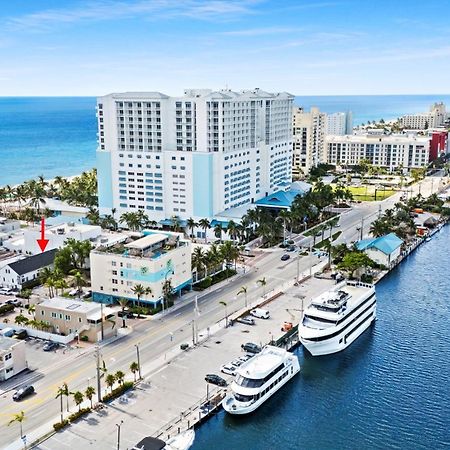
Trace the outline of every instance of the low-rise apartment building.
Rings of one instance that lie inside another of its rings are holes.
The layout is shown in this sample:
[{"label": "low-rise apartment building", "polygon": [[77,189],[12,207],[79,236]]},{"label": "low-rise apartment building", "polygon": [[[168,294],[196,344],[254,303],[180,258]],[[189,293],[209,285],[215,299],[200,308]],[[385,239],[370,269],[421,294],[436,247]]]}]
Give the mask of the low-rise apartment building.
[{"label": "low-rise apartment building", "polygon": [[327,159],[328,163],[336,165],[357,165],[363,160],[367,160],[373,165],[387,168],[388,170],[392,171],[400,167],[407,169],[424,167],[428,164],[430,149],[430,139],[427,137],[421,137],[410,135],[384,135],[380,136],[367,134],[363,135],[326,136],[326,143]]},{"label": "low-rise apartment building", "polygon": [[35,315],[37,320],[42,320],[53,327],[53,332],[64,336],[71,335],[81,338],[86,335],[89,342],[97,342],[112,336],[116,334],[116,315],[113,309],[94,302],[84,302],[79,300],[56,297],[36,305]]},{"label": "low-rise apartment building", "polygon": [[162,302],[163,296],[163,284],[169,280],[173,293],[178,292],[185,288],[189,288],[192,282],[191,263],[191,242],[183,237],[183,233],[177,233],[158,231],[146,231],[144,236],[137,239],[129,238],[128,242],[108,248],[99,248],[92,251],[90,256],[92,287],[94,301],[109,303],[117,302],[120,298],[125,298],[134,303],[138,300],[137,294],[133,291],[136,285],[140,285],[151,290],[151,293],[141,296],[140,302],[155,305]]},{"label": "low-rise apartment building", "polygon": [[0,382],[6,380],[19,373],[27,368],[25,341],[23,341],[7,337],[0,337]]}]

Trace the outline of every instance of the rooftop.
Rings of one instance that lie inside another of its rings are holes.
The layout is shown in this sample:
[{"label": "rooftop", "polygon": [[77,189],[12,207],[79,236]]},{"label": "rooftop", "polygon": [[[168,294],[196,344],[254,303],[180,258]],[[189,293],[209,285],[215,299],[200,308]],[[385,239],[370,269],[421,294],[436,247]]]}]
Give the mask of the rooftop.
[{"label": "rooftop", "polygon": [[53,263],[57,250],[53,249],[45,252],[30,256],[25,258],[9,264],[10,269],[17,273],[19,275],[23,275],[51,265]]},{"label": "rooftop", "polygon": [[19,341],[13,338],[6,337],[0,336],[0,350],[9,350],[15,345],[22,342],[23,341]]},{"label": "rooftop", "polygon": [[382,252],[387,255],[389,255],[402,245],[404,241],[398,237],[395,233],[390,233],[390,234],[376,238],[360,240],[356,245],[359,250],[364,250],[374,248]]},{"label": "rooftop", "polygon": [[92,302],[86,302],[78,300],[73,299],[69,299],[61,297],[53,297],[55,298],[45,300],[36,306],[41,307],[45,307],[67,311],[74,311],[87,314],[92,313],[101,308],[100,304]]},{"label": "rooftop", "polygon": [[259,379],[263,378],[279,365],[286,359],[287,351],[278,347],[266,346],[263,350],[241,366],[238,371],[241,375],[245,377]]},{"label": "rooftop", "polygon": [[141,238],[137,240],[124,245],[126,248],[142,250],[142,251],[150,247],[159,243],[163,242],[168,239],[168,235],[158,234],[150,234]]}]

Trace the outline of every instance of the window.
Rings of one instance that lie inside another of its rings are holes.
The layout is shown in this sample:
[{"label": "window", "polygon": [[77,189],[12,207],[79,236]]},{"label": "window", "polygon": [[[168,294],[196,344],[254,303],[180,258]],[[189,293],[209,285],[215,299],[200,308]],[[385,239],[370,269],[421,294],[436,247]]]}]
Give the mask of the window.
[{"label": "window", "polygon": [[70,321],[71,319],[70,315],[65,315],[65,319],[66,321]]}]

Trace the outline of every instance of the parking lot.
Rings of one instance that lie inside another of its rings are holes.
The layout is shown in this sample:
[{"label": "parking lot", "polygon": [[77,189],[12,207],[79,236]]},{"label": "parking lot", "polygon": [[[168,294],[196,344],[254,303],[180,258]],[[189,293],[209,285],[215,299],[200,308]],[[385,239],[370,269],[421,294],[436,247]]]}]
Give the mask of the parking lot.
[{"label": "parking lot", "polygon": [[[116,423],[123,421],[121,448],[130,448],[143,437],[152,435],[169,422],[178,418],[205,397],[207,388],[204,378],[208,374],[218,374],[227,380],[233,378],[220,372],[221,365],[226,364],[245,354],[240,345],[250,342],[263,344],[282,335],[281,328],[286,320],[298,320],[303,300],[305,308],[312,295],[330,288],[332,281],[312,278],[301,286],[290,288],[283,295],[263,308],[270,310],[270,319],[255,319],[255,326],[237,323],[225,329],[221,327],[219,331],[194,349],[179,353],[177,357],[158,367],[155,361],[144,364],[144,373],[152,373],[132,394],[116,400],[99,413],[95,412],[73,424],[65,431],[56,434],[36,448],[44,450],[57,450],[88,447],[98,449],[112,449],[116,444]],[[199,338],[207,338],[204,331]]]}]

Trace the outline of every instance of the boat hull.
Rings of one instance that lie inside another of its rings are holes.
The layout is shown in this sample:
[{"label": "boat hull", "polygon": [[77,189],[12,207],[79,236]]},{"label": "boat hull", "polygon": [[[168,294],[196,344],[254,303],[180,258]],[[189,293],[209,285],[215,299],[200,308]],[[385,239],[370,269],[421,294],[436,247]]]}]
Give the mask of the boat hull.
[{"label": "boat hull", "polygon": [[269,392],[258,400],[257,401],[247,405],[240,405],[234,401],[233,393],[231,393],[226,396],[222,402],[222,406],[227,413],[234,415],[243,415],[251,413],[257,409],[283,386],[293,378],[297,374],[300,372],[300,366],[297,359],[297,363],[293,365],[293,372],[279,383]]},{"label": "boat hull", "polygon": [[356,340],[376,319],[376,302],[366,313],[359,318],[357,322],[348,329],[343,329],[342,332],[328,339],[317,341],[303,338],[300,333],[300,342],[312,356],[322,356],[337,353],[344,350]]}]

